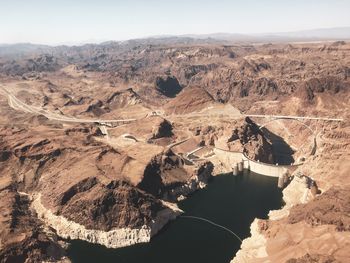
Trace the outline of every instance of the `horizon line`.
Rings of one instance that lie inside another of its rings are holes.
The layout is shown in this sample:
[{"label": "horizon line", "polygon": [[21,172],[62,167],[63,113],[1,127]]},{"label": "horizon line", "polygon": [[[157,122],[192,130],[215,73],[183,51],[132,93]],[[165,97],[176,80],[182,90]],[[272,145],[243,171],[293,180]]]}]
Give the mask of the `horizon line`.
[{"label": "horizon line", "polygon": [[[280,31],[260,33],[249,33],[227,32],[220,32],[220,31],[209,33],[196,33],[174,34],[169,34],[165,33],[163,34],[142,36],[133,38],[121,39],[108,39],[102,40],[94,39],[79,41],[64,41],[60,43],[39,43],[34,41],[14,42],[0,42],[0,47],[15,45],[32,45],[53,47],[66,46],[74,47],[72,46],[94,45],[98,45],[109,42],[125,42],[135,40],[157,39],[176,38],[188,38],[202,40],[208,39],[212,39],[220,41],[235,41],[234,39],[231,40],[215,38],[215,35],[224,35],[233,37],[236,36],[251,38],[253,39],[247,40],[236,40],[236,41],[247,42],[252,42],[254,37],[256,41],[259,38],[269,37],[284,38],[286,39],[282,42],[288,41],[288,38],[296,40],[307,39],[317,41],[322,41],[350,40],[350,26],[325,27],[313,28],[300,30],[286,31]],[[336,30],[339,29],[349,29],[349,36],[343,37],[329,37],[325,36],[321,37],[311,36],[310,37],[304,36],[288,36],[288,34],[300,33],[305,32],[311,31],[326,30]],[[201,36],[203,37],[208,36],[205,38],[200,38]]]}]

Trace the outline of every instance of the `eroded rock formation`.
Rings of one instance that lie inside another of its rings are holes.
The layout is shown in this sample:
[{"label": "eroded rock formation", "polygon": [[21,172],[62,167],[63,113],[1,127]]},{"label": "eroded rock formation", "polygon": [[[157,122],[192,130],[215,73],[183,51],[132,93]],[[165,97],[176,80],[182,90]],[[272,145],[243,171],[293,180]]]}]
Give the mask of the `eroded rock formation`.
[{"label": "eroded rock formation", "polygon": [[[161,199],[176,201],[195,190],[204,187],[213,172],[213,163],[198,159],[190,160],[188,153],[203,146],[243,152],[251,159],[272,163],[276,162],[271,144],[266,134],[256,124],[257,120],[244,119],[243,113],[274,115],[325,116],[349,119],[349,46],[347,42],[300,44],[233,45],[212,40],[170,39],[141,40],[74,47],[40,47],[19,56],[9,54],[0,58],[0,196],[0,259],[4,262],[54,260],[64,257],[64,250],[57,235],[45,226],[51,226],[63,238],[79,238],[113,247],[145,242],[165,224],[179,213],[174,204],[164,203]],[[310,132],[306,127],[281,121],[265,127],[278,134],[283,134],[286,143],[295,149],[297,156],[304,159],[303,171],[316,180],[323,194],[315,199],[307,198],[308,204],[298,205],[304,189],[293,180],[286,189],[284,210],[277,213],[279,219],[267,221],[265,229],[253,229],[253,239],[258,241],[254,253],[248,245],[248,251],[276,261],[339,260],[348,257],[346,243],[349,239],[347,195],[340,187],[348,185],[349,163],[349,133],[348,122],[337,123],[304,121],[311,130],[317,131],[317,150],[315,155],[309,157]],[[313,251],[313,247],[328,246],[337,244],[336,251]],[[136,119],[132,122],[101,124],[101,120]],[[94,121],[80,124],[79,119]],[[282,247],[278,246],[281,240],[286,240]],[[26,104],[18,103],[14,97]]]}]

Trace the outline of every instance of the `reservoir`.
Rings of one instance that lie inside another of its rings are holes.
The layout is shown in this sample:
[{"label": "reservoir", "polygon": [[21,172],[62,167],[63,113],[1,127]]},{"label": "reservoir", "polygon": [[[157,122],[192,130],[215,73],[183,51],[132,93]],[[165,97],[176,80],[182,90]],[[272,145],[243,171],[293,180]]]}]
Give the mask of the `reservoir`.
[{"label": "reservoir", "polygon": [[[116,263],[180,263],[228,263],[240,248],[240,241],[230,232],[204,221],[192,218],[180,218],[171,222],[155,236],[152,238],[151,242],[118,249],[109,249],[103,246],[88,243],[84,241],[72,241],[68,253],[69,258],[75,263],[100,262],[107,263],[111,262]],[[229,229],[243,239],[250,236],[250,225],[255,217],[266,219],[269,210],[280,209],[282,205],[282,192],[277,186],[277,178],[264,176],[245,170],[244,175],[236,176],[227,174],[214,177],[205,189],[197,191],[187,199],[179,203],[179,207],[185,211],[184,215],[204,218]]]}]

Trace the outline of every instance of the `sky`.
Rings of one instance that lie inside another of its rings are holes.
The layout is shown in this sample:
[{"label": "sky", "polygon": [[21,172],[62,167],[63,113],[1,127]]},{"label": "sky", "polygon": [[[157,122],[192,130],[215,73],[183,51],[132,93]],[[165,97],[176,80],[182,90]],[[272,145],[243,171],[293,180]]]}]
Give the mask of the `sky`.
[{"label": "sky", "polygon": [[0,43],[15,43],[26,42],[55,45],[60,44],[76,44],[90,42],[99,42],[111,40],[123,40],[158,35],[206,34],[219,32],[248,34],[272,32],[284,32],[320,28],[342,27],[350,26],[350,0],[214,0],[114,0],[0,0]]}]

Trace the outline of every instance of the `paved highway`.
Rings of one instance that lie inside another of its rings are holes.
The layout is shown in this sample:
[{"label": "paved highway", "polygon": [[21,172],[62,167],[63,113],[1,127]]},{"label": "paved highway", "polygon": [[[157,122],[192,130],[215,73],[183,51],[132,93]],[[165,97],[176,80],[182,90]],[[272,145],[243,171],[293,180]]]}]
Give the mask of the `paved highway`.
[{"label": "paved highway", "polygon": [[333,121],[343,121],[343,119],[341,118],[337,118],[321,117],[303,116],[299,116],[281,115],[261,115],[247,114],[244,116],[251,117],[261,118],[280,119],[287,119],[306,120],[314,120]]},{"label": "paved highway", "polygon": [[[0,86],[0,90],[2,90],[6,95],[8,99],[8,103],[10,107],[16,110],[20,110],[25,112],[32,113],[40,115],[43,115],[49,119],[65,122],[88,123],[98,123],[101,125],[107,125],[113,123],[120,123],[122,124],[132,122],[138,119],[103,119],[105,120],[99,119],[82,119],[63,115],[45,110],[45,109],[31,105],[28,105],[17,98],[8,90],[2,86]],[[343,121],[343,119],[339,118],[318,117],[306,116],[299,116],[277,115],[265,115],[251,114],[247,114],[243,116],[259,118],[278,119],[285,119],[308,120],[312,120],[335,121]],[[191,114],[190,117],[196,116],[196,114]]]},{"label": "paved highway", "polygon": [[34,106],[32,105],[28,105],[17,98],[10,92],[2,86],[0,86],[0,89],[6,94],[8,101],[9,106],[14,109],[16,110],[20,110],[26,112],[41,115],[43,115],[49,119],[54,120],[65,122],[88,123],[99,123],[103,125],[110,123],[127,123],[132,122],[138,120],[136,119],[103,119],[105,120],[97,119],[83,119],[62,115],[48,111],[39,107]]}]

